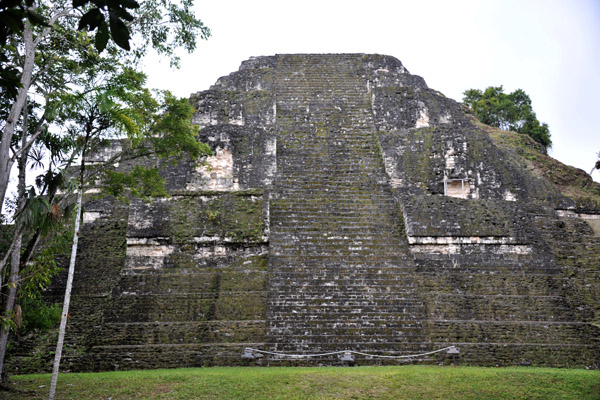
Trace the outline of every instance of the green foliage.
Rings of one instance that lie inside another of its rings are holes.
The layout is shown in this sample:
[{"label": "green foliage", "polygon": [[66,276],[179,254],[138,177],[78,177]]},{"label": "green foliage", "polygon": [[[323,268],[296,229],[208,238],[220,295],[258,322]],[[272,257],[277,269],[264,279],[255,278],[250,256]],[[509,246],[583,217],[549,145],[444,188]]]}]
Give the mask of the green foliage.
[{"label": "green foliage", "polygon": [[207,209],[205,212],[209,222],[219,225],[220,223],[220,218],[219,220],[220,215],[220,211],[218,210],[213,210]]},{"label": "green foliage", "polygon": [[22,316],[22,323],[19,333],[25,334],[34,330],[46,330],[56,325],[60,319],[61,307],[56,304],[47,306],[42,297],[44,291],[48,288],[52,280],[62,269],[58,263],[61,258],[66,258],[69,253],[74,232],[67,227],[61,227],[36,254],[21,272],[21,282],[17,302],[21,306]]},{"label": "green foliage", "polygon": [[55,231],[53,236],[49,240],[34,256],[21,273],[22,279],[20,296],[31,298],[41,297],[43,291],[49,287],[52,279],[61,269],[58,261],[63,257],[68,257],[73,237],[73,233],[71,227],[63,227]]},{"label": "green foliage", "polygon": [[105,170],[103,180],[103,189],[106,193],[122,200],[127,201],[126,194],[146,200],[152,197],[168,196],[164,186],[165,180],[159,174],[157,168],[148,168],[141,166],[136,166],[133,171],[128,173],[111,170]]},{"label": "green foliage", "polygon": [[92,176],[92,181],[100,179],[106,194],[114,196],[126,201],[128,196],[140,197],[147,200],[151,197],[165,196],[164,182],[156,168],[137,166],[130,172],[118,172],[113,167],[115,162],[126,160],[130,157],[148,156],[154,154],[164,158],[169,157],[179,157],[185,152],[195,159],[204,154],[212,154],[208,145],[197,142],[197,128],[190,122],[194,111],[186,98],[178,99],[168,92],[155,92],[157,96],[144,87],[147,76],[128,67],[116,67],[110,76],[101,81],[81,82],[81,91],[64,95],[57,113],[61,126],[66,127],[71,138],[77,138],[73,151],[78,155],[92,153],[107,145],[110,138],[127,138],[129,142],[127,155],[123,153],[102,165],[89,166],[88,172],[96,170],[100,176]]},{"label": "green foliage", "polygon": [[130,50],[129,39],[130,41],[130,32],[125,23],[134,21],[134,16],[129,12],[139,8],[139,4],[134,0],[120,0],[107,2],[103,0],[73,0],[73,7],[83,7],[89,4],[93,4],[81,18],[78,27],[79,30],[85,29],[91,31],[97,29],[95,40],[95,46],[100,52],[105,49],[109,39],[109,29],[110,31],[110,36],[118,46],[126,50]]},{"label": "green foliage", "polygon": [[[55,108],[56,117],[54,121],[67,131],[70,137],[75,140],[74,150],[80,154],[84,151],[87,153],[105,145],[106,138],[126,135],[135,145],[139,144],[148,134],[158,109],[158,104],[152,95],[151,91],[144,87],[146,80],[146,75],[127,66],[120,65],[116,59],[112,59],[112,63],[103,70],[101,75],[92,77],[82,76],[77,80],[80,90],[64,93],[58,93],[56,98],[60,104]],[[95,56],[90,61],[98,60]]]},{"label": "green foliage", "polygon": [[162,113],[154,125],[153,130],[154,133],[151,139],[152,144],[157,154],[162,157],[178,156],[183,153],[188,153],[194,160],[203,155],[212,155],[212,151],[208,145],[197,141],[197,128],[193,125],[191,121],[194,111],[188,100],[184,98],[177,99],[168,91],[163,93]]},{"label": "green foliage", "polygon": [[196,18],[192,10],[195,0],[182,0],[175,2],[167,0],[144,0],[141,4],[139,9],[136,13],[138,23],[132,33],[138,33],[145,39],[132,50],[138,57],[144,54],[150,46],[160,55],[169,57],[171,66],[178,67],[180,59],[175,53],[176,48],[183,48],[190,53],[195,50],[198,38],[207,39],[211,34],[210,29],[205,26],[202,21]]},{"label": "green foliage", "polygon": [[138,143],[144,138],[148,131],[156,113],[158,104],[152,95],[151,91],[144,87],[146,80],[146,75],[129,67],[125,66],[121,71],[108,79],[103,86],[95,89],[97,98],[93,100],[97,102],[99,110],[112,120],[120,132],[126,133],[127,137]]},{"label": "green foliage", "polygon": [[[33,4],[33,0],[4,0],[0,2],[0,48],[4,48],[9,38],[15,34],[21,34],[24,28],[24,22],[27,21],[33,25],[47,26],[46,22],[44,18],[34,10],[30,8]],[[3,51],[0,54],[0,87],[11,99],[16,96],[18,88],[22,86],[20,83],[20,74],[19,70],[10,64],[8,55]]]},{"label": "green foliage", "polygon": [[33,331],[46,331],[56,326],[60,321],[62,309],[61,305],[57,303],[50,305],[46,304],[41,297],[36,297],[32,298],[28,297],[23,297],[19,302],[23,313],[21,329],[19,327],[19,334],[24,335]]},{"label": "green foliage", "polygon": [[508,130],[526,134],[533,138],[537,142],[543,145],[545,149],[551,147],[551,142],[549,128],[546,123],[540,123],[532,109],[531,100],[527,94],[522,90],[518,89],[509,94],[505,94],[501,85],[497,87],[489,87],[484,91],[477,89],[470,89],[464,92],[463,102],[469,106],[479,120],[484,123],[504,130]]},{"label": "green foliage", "polygon": [[0,254],[4,255],[10,246],[12,239],[14,235],[14,228],[15,228],[14,224],[7,224],[7,216],[3,214],[4,215],[0,215]]},{"label": "green foliage", "polygon": [[[92,152],[104,143],[106,138],[127,136],[135,147],[147,139],[161,109],[153,93],[144,87],[146,76],[137,70],[143,55],[151,48],[171,59],[172,66],[178,64],[177,49],[182,47],[190,52],[195,49],[197,40],[209,38],[210,32],[193,13],[193,0],[149,0],[139,4],[134,0],[118,0],[107,2],[103,0],[7,0],[0,2],[0,30],[5,33],[0,43],[0,69],[16,79],[0,92],[0,118],[6,120],[11,112],[17,127],[8,129],[3,133],[11,143],[13,153],[28,141],[21,141],[23,136],[30,137],[41,133],[34,145],[33,160],[40,168],[45,163],[44,150],[50,150],[50,161],[46,177],[39,180],[41,189],[48,190],[53,177],[59,177],[56,171],[65,168],[85,152]],[[175,138],[168,139],[171,144],[178,141],[182,146],[170,148],[169,152],[190,151],[195,155],[207,152],[208,147],[197,144],[177,128]],[[33,79],[22,93],[33,93],[39,101],[28,100],[27,105],[22,107],[23,101],[13,101],[19,78],[32,74]],[[22,132],[24,110],[28,110],[28,132]],[[168,109],[161,125],[168,125],[168,116],[178,114]],[[1,170],[1,178],[7,180],[10,171]],[[90,31],[96,31],[95,37],[90,36]],[[22,57],[33,53],[33,58]],[[51,27],[43,21],[52,21]]]},{"label": "green foliage", "polygon": [[35,190],[31,187],[28,192],[28,195],[22,208],[16,215],[16,219],[26,231],[33,231],[38,230],[43,236],[62,224],[63,210],[55,203],[51,204],[46,197],[36,195]]},{"label": "green foliage", "polygon": [[[44,162],[43,148],[51,151],[47,173],[37,180],[40,193],[32,192],[24,199],[21,191],[17,204],[27,203],[18,216],[18,222],[28,241],[26,251],[30,254],[39,236],[51,230],[62,214],[51,188],[61,187],[67,201],[75,182],[79,190],[78,205],[79,211],[86,184],[104,172],[110,192],[123,197],[123,191],[142,198],[167,195],[157,170],[139,167],[130,173],[118,173],[110,169],[113,164],[120,160],[118,155],[102,165],[86,169],[86,157],[104,145],[109,138],[128,138],[133,146],[143,147],[159,135],[166,142],[158,151],[168,156],[184,150],[195,156],[207,151],[195,141],[195,133],[188,118],[184,121],[178,119],[183,109],[179,101],[169,96],[164,116],[160,117],[159,104],[149,90],[144,87],[146,76],[137,70],[143,56],[150,47],[169,57],[172,65],[178,64],[176,50],[182,46],[188,51],[194,50],[198,35],[205,40],[211,33],[192,13],[193,0],[147,0],[141,6],[134,0],[1,0],[0,5],[0,83],[0,113],[3,145],[0,167],[1,204],[3,203],[12,164],[10,157],[27,160],[33,144],[33,162],[40,167]],[[52,309],[43,308],[39,301],[39,294],[57,271],[51,255],[27,270],[28,280],[19,284],[22,304],[36,304],[29,308],[30,326],[48,326],[54,314]],[[81,160],[77,179],[69,179],[56,171],[72,172],[71,165],[76,160]],[[87,32],[95,30],[96,34],[93,39]],[[20,170],[25,172],[25,165],[20,165]]]},{"label": "green foliage", "polygon": [[[57,13],[66,11],[66,6],[71,6],[80,12],[65,12],[67,18],[77,23],[77,30],[91,32],[96,31],[93,41],[94,46],[99,53],[110,47],[110,39],[122,49],[129,51],[133,48],[133,55],[138,58],[146,53],[147,48],[151,46],[159,53],[171,57],[171,65],[178,65],[179,59],[173,52],[178,47],[184,47],[189,53],[195,49],[197,36],[205,40],[211,35],[210,30],[192,13],[193,0],[184,0],[176,3],[166,0],[150,0],[139,3],[133,0],[73,0],[60,4],[56,2],[46,4],[42,1],[24,0],[3,0],[0,4],[0,47],[5,47],[12,37],[22,35],[25,23],[41,27],[48,27],[48,22],[52,17],[51,10]],[[3,51],[0,55],[0,86],[10,99],[15,97],[20,84],[21,71],[13,65],[7,52]],[[76,31],[73,24],[67,31],[63,31],[67,44],[68,38]],[[55,24],[52,29],[60,31],[62,26]],[[130,42],[133,35],[137,39],[135,43]]]}]

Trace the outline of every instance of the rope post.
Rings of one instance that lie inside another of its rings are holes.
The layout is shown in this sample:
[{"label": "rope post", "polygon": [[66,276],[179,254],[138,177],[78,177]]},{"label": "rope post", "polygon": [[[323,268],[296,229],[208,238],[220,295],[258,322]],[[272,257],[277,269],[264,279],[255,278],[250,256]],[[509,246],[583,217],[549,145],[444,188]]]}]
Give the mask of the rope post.
[{"label": "rope post", "polygon": [[351,351],[344,351],[344,352],[341,357],[341,360],[345,365],[350,366],[354,366],[355,362],[355,359]]},{"label": "rope post", "polygon": [[457,365],[455,359],[456,354],[458,354],[460,353],[460,349],[454,346],[450,346],[447,350],[447,354],[451,354],[452,356],[452,361],[451,365],[454,366],[456,366]]},{"label": "rope post", "polygon": [[242,358],[245,359],[254,359],[255,357],[252,349],[249,348],[245,348],[242,354]]},{"label": "rope post", "polygon": [[249,348],[245,348],[243,351],[241,358],[244,360],[246,365],[249,365],[250,362],[256,358],[254,354],[254,353],[253,349]]}]

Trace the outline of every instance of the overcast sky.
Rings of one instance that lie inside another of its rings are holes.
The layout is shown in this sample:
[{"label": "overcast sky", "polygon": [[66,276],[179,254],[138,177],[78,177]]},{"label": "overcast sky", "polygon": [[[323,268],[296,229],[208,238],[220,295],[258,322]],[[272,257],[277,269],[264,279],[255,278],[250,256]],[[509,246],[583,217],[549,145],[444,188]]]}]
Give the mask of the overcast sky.
[{"label": "overcast sky", "polygon": [[[549,124],[553,143],[550,155],[565,163],[590,171],[600,150],[600,131],[598,127],[600,111],[600,0],[577,0],[395,1],[260,1],[196,0],[196,14],[212,30],[212,38],[200,43],[195,53],[183,56],[180,70],[171,72],[166,61],[159,63],[153,59],[147,62],[150,87],[169,89],[179,96],[188,96],[192,93],[208,89],[219,77],[237,70],[242,61],[254,56],[288,53],[375,53],[397,57],[411,73],[422,76],[429,86],[460,102],[465,89],[502,85],[507,93],[520,87],[529,94],[539,120]],[[593,177],[600,182],[600,172],[595,172]]]}]

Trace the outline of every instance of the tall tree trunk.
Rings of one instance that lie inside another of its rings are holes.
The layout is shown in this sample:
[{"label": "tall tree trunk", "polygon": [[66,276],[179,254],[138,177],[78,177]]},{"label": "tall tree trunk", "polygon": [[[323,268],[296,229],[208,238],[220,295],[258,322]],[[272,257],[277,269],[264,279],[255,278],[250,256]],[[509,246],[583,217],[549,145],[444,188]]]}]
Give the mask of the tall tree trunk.
[{"label": "tall tree trunk", "polygon": [[15,132],[15,128],[26,104],[28,93],[31,83],[33,71],[35,63],[35,43],[32,28],[29,22],[25,21],[23,30],[25,50],[22,74],[20,82],[22,86],[18,91],[17,96],[11,108],[2,133],[2,138],[0,144],[0,211],[3,205],[12,167],[14,160],[12,157],[10,149],[10,143]]},{"label": "tall tree trunk", "polygon": [[80,222],[82,209],[83,187],[83,180],[80,178],[76,210],[74,233],[67,283],[64,300],[58,339],[56,349],[50,388],[49,400],[53,400],[55,395],[59,370],[61,359],[69,309],[70,300],[75,267],[75,263],[77,252]]},{"label": "tall tree trunk", "polygon": [[[51,7],[51,15],[47,20],[47,27],[45,28],[34,37],[33,27],[28,20],[24,20],[23,37],[23,42],[25,49],[21,74],[20,84],[21,84],[4,125],[0,142],[0,211],[2,210],[9,180],[10,174],[14,161],[10,148],[11,139],[15,132],[15,128],[22,113],[32,81],[35,64],[35,52],[41,42],[50,32],[56,22],[61,18],[69,14],[74,8],[67,5],[63,7]],[[34,3],[27,7],[28,11],[36,12],[38,7],[35,1]]]},{"label": "tall tree trunk", "polygon": [[[20,233],[17,238],[17,243],[12,253],[11,262],[11,270],[8,284],[9,290],[4,312],[4,318],[7,320],[12,318],[16,296],[19,277],[20,263],[20,255],[22,235]],[[3,377],[2,371],[3,373],[4,362],[10,329],[8,322],[4,322],[0,330],[0,377]]]},{"label": "tall tree trunk", "polygon": [[88,125],[84,142],[82,146],[81,163],[79,173],[79,182],[74,231],[71,255],[62,313],[54,362],[49,395],[49,400],[53,400],[55,395],[59,370],[62,355],[62,351],[68,316],[72,285],[75,269],[75,263],[76,259],[81,218],[83,197],[85,178],[85,169],[86,151],[89,139],[92,132],[92,126]]},{"label": "tall tree trunk", "polygon": [[[0,212],[2,211],[5,197],[8,186],[10,175],[14,162],[11,158],[5,159],[0,153],[0,202],[1,200],[0,207]],[[1,142],[0,145],[1,148]]]},{"label": "tall tree trunk", "polygon": [[[13,313],[19,279],[20,266],[21,262],[21,251],[23,234],[19,223],[15,223],[15,242],[11,256],[11,270],[8,285],[9,289],[4,311],[4,317],[7,321],[13,317]],[[18,167],[19,171],[18,180],[18,191],[17,206],[19,210],[24,206],[25,200],[26,171],[27,165],[28,151],[24,151],[20,156],[18,160]],[[0,329],[0,380],[3,380],[3,370],[6,351],[10,329],[9,323],[4,323]],[[24,103],[23,124],[23,135],[21,141],[23,146],[27,140],[28,122],[27,98]]]}]

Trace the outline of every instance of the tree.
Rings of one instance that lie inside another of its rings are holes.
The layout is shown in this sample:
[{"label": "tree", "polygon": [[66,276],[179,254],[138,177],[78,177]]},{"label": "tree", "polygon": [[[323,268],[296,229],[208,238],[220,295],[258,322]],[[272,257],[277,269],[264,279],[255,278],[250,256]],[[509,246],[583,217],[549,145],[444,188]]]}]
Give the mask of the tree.
[{"label": "tree", "polygon": [[[135,0],[113,0],[109,2],[102,0],[73,0],[72,6],[74,10],[85,8],[86,12],[80,15],[78,30],[96,31],[94,42],[97,50],[101,53],[105,48],[110,38],[122,49],[129,50],[131,36],[127,23],[132,21],[135,17],[129,12],[141,7]],[[0,46],[4,46],[12,35],[22,35],[26,22],[32,26],[38,26],[48,27],[48,22],[45,17],[37,12],[34,0],[0,0]],[[17,91],[20,86],[18,70],[11,66],[5,54],[0,54],[0,86],[12,99],[17,95]]]},{"label": "tree", "polygon": [[[19,313],[15,313],[15,302],[17,298],[18,288],[22,280],[20,274],[22,265],[29,261],[34,246],[29,245],[38,241],[39,234],[47,232],[50,226],[48,222],[57,218],[57,208],[49,206],[53,196],[53,191],[48,192],[50,201],[49,203],[46,198],[36,197],[34,188],[26,189],[26,175],[28,167],[29,147],[18,158],[18,191],[15,203],[15,209],[16,215],[12,242],[4,257],[0,262],[0,289],[7,289],[2,303],[4,309],[0,318],[0,375],[2,374],[6,349],[10,330],[14,328],[18,328],[20,317]],[[23,124],[20,128],[20,139],[24,142],[28,137],[25,133],[30,131],[30,112],[31,108],[26,104],[24,112]],[[2,281],[5,268],[8,261],[10,261],[10,270],[7,284],[3,286]],[[16,311],[21,310],[18,306]],[[39,277],[44,275],[43,271]],[[36,234],[31,235],[35,230]],[[29,289],[33,288],[29,284]],[[32,115],[31,119],[35,121]]]},{"label": "tree", "polygon": [[[12,315],[17,294],[17,287],[19,279],[20,266],[21,262],[20,258],[23,235],[22,222],[15,224],[15,232],[13,242],[13,247],[10,262],[10,269],[8,287],[8,294],[5,303],[4,312],[2,316],[2,323],[0,329],[0,374],[3,370],[3,366],[10,327],[9,323],[12,319]],[[26,161],[26,155],[24,154],[18,159],[19,169],[18,196],[16,205],[18,212],[22,210],[25,197]],[[27,123],[27,118],[25,118],[25,126]]]},{"label": "tree", "polygon": [[[10,172],[20,153],[31,147],[44,128],[50,116],[45,113],[47,106],[53,104],[52,98],[56,91],[38,91],[37,83],[44,77],[63,82],[60,86],[64,92],[70,89],[69,80],[73,76],[83,72],[77,69],[79,61],[75,55],[92,42],[88,34],[82,35],[77,29],[98,30],[93,41],[96,47],[115,54],[120,50],[108,41],[108,28],[116,44],[131,50],[118,53],[121,60],[135,66],[150,47],[170,58],[173,66],[178,65],[179,59],[175,53],[176,49],[182,47],[188,51],[194,51],[198,37],[206,39],[211,33],[191,11],[193,0],[185,0],[175,3],[170,0],[148,0],[139,5],[131,0],[108,2],[101,0],[69,0],[43,1],[25,0],[25,7],[20,0],[5,0],[10,6],[0,11],[25,8],[26,16],[18,14],[12,28],[4,31],[6,40],[0,43],[2,57],[0,63],[2,70],[10,70],[12,75],[19,77],[18,89],[14,96],[6,91],[1,92],[3,97],[10,97],[10,101],[1,101],[8,105],[6,109],[0,110],[2,135],[0,143],[0,206],[4,203]],[[28,138],[21,148],[13,138],[22,115],[25,102],[32,93],[43,97],[40,129]],[[30,23],[29,15],[35,15],[44,21],[43,25]],[[62,59],[65,63],[55,63],[54,57]],[[105,23],[108,15],[109,24]],[[40,65],[40,60],[47,60]],[[22,21],[22,29],[18,22]]]},{"label": "tree", "polygon": [[[77,197],[72,248],[58,339],[53,367],[49,398],[53,399],[55,393],[64,340],[77,252],[83,199],[87,184],[98,180],[108,188],[106,192],[117,196],[127,189],[134,195],[145,197],[165,195],[164,182],[159,176],[157,169],[138,166],[128,173],[115,171],[112,164],[124,161],[125,156],[136,157],[155,154],[162,158],[185,152],[195,159],[204,154],[210,153],[209,147],[197,141],[196,131],[191,122],[193,111],[187,99],[177,99],[167,92],[160,95],[162,106],[144,86],[145,75],[130,68],[117,63],[112,65],[110,73],[99,75],[96,71],[78,82],[79,92],[64,97],[57,120],[68,131],[70,136],[77,138],[77,145],[69,159],[77,158],[81,160],[76,179]],[[88,167],[85,162],[88,155],[105,144],[108,138],[127,137],[134,149],[114,156],[104,163]],[[108,65],[103,72],[109,71]]]},{"label": "tree", "polygon": [[532,108],[530,97],[522,90],[518,89],[509,94],[505,94],[501,85],[497,87],[489,87],[484,91],[477,89],[470,89],[464,92],[463,102],[472,110],[477,118],[482,122],[488,125],[529,135],[532,138],[543,146],[546,151],[551,146],[551,142],[549,128],[546,123],[540,123],[535,113]]},{"label": "tree", "polygon": [[[18,84],[11,89],[0,92],[0,206],[4,203],[10,173],[14,164],[42,158],[36,151],[48,150],[59,159],[62,168],[66,168],[75,160],[103,143],[107,135],[123,133],[138,145],[145,139],[152,144],[179,143],[174,149],[185,150],[196,156],[205,150],[190,135],[191,123],[184,127],[187,116],[179,115],[179,124],[171,135],[148,135],[152,127],[158,128],[166,117],[156,118],[157,113],[173,114],[173,109],[191,114],[188,103],[164,93],[164,107],[160,107],[147,89],[143,89],[144,77],[136,69],[141,58],[151,48],[170,58],[172,65],[179,65],[175,50],[182,47],[189,51],[195,50],[197,37],[206,39],[211,33],[191,12],[192,0],[185,0],[175,3],[170,0],[147,0],[140,5],[132,0],[117,0],[109,2],[102,0],[0,0],[0,69],[4,80],[6,71],[18,78]],[[18,196],[19,218],[29,214],[27,204],[43,205],[37,218],[41,220],[55,212],[60,215],[60,200],[55,198],[56,190],[65,173],[49,167],[41,178],[38,193],[28,190]],[[121,184],[111,187],[114,192],[128,187],[145,195],[157,189],[157,171],[134,170],[140,177],[121,174],[106,168],[85,169],[85,160],[78,181],[80,188],[93,176],[102,176],[106,182],[121,180]],[[14,239],[0,264],[1,277],[10,257],[12,266],[23,264],[29,256],[22,259],[20,250],[24,235],[28,235],[25,251],[31,255],[40,237],[40,227],[17,222]],[[13,302],[8,301],[5,314],[9,321]],[[60,126],[67,129],[56,133],[50,131]],[[96,31],[95,37],[89,36],[88,31]],[[147,153],[146,146],[141,148],[140,153]],[[10,276],[18,276],[17,268]]]}]

